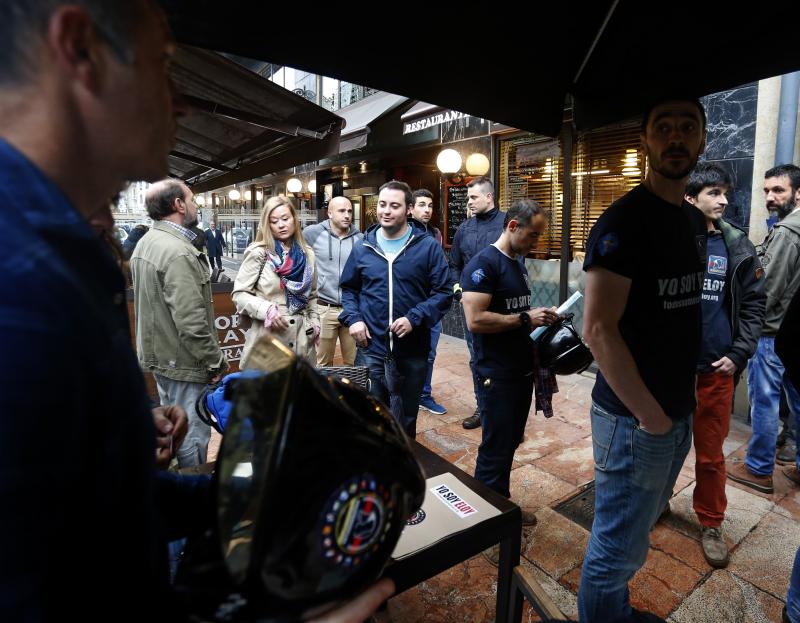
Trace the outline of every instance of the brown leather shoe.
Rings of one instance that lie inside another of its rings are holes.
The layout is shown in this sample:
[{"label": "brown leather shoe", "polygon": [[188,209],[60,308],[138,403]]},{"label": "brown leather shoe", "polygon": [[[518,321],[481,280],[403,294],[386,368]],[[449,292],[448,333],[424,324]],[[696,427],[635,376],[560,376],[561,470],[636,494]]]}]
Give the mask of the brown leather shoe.
[{"label": "brown leather shoe", "polygon": [[785,467],[782,471],[785,477],[791,481],[796,485],[800,486],[800,473],[798,471],[796,466],[792,465],[793,466]]},{"label": "brown leather shoe", "polygon": [[727,477],[733,481],[738,482],[761,492],[769,494],[774,493],[773,479],[771,475],[765,475],[765,476],[754,474],[750,471],[744,463],[727,464]]}]

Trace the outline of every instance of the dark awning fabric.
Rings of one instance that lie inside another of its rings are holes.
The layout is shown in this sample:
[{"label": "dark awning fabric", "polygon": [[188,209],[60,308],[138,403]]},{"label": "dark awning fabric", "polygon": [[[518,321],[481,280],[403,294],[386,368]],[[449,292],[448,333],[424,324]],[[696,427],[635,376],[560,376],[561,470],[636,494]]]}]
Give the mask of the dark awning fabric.
[{"label": "dark awning fabric", "polygon": [[[348,6],[347,17],[306,20],[298,29],[268,25],[294,23],[300,18],[291,4],[206,0],[165,0],[178,41],[285,65],[391,92],[552,137],[560,131],[568,94],[574,98],[575,121],[582,130],[639,114],[652,95],[675,91],[698,96],[800,69],[800,46],[789,25],[800,22],[800,2],[784,3],[773,10],[739,7],[726,0],[673,0],[659,4],[634,0],[599,0],[566,7],[562,4],[524,3],[494,3],[489,10],[479,12],[407,1],[398,12],[396,33],[390,23],[376,23],[373,8],[362,5]],[[342,39],[342,30],[364,36]],[[775,23],[786,24],[784,32],[776,32]]]},{"label": "dark awning fabric", "polygon": [[345,120],[345,126],[341,134],[339,153],[343,153],[366,146],[371,124],[408,100],[406,97],[384,92],[380,92],[341,109],[336,113]]},{"label": "dark awning fabric", "polygon": [[175,56],[171,71],[177,90],[189,102],[191,114],[179,120],[174,150],[169,157],[171,174],[191,183],[195,192],[201,192],[244,181],[338,153],[342,118],[242,67],[229,59],[210,51],[181,45]]}]

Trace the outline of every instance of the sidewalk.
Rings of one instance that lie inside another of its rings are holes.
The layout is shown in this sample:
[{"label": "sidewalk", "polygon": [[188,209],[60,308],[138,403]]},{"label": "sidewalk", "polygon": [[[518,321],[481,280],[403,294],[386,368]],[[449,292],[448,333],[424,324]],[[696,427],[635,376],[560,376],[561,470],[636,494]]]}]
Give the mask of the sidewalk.
[{"label": "sidewalk", "polygon": [[[776,469],[774,495],[765,495],[728,481],[728,511],[722,528],[732,550],[730,567],[715,571],[705,563],[699,541],[699,528],[691,507],[694,484],[694,454],[692,450],[675,486],[671,517],[653,530],[648,561],[631,582],[631,597],[634,607],[647,609],[675,623],[779,622],[796,549],[800,543],[800,492]],[[582,375],[558,378],[560,391],[554,398],[555,417],[547,421],[541,414],[530,416],[523,444],[518,449],[511,477],[512,498],[522,506],[537,511],[538,526],[526,530],[528,543],[522,559],[566,615],[577,620],[576,596],[582,560],[590,533],[550,508],[593,477],[591,432],[588,414],[593,378]],[[488,622],[493,620],[496,588],[496,569],[480,555],[390,600],[387,609],[376,618],[382,623],[453,622]],[[417,440],[472,475],[482,431],[462,429],[461,420],[474,412],[475,403],[465,341],[442,335],[433,376],[433,396],[449,410],[443,417],[419,411]],[[743,459],[750,429],[734,420],[725,448],[726,456]],[[539,620],[527,606],[522,621]]]}]

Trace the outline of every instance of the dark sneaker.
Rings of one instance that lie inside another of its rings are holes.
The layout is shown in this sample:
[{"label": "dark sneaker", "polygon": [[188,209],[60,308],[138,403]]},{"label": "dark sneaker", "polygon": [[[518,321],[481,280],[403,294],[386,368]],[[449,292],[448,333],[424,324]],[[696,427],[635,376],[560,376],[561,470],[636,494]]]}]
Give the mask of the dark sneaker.
[{"label": "dark sneaker", "polygon": [[463,428],[468,429],[475,429],[481,427],[480,415],[477,409],[473,415],[466,418],[462,421]]},{"label": "dark sneaker", "polygon": [[729,549],[723,538],[719,527],[712,527],[702,526],[702,535],[701,540],[704,557],[709,564],[715,568],[723,568],[727,566],[729,561]]},{"label": "dark sneaker", "polygon": [[793,465],[789,467],[785,467],[782,471],[785,477],[791,481],[796,485],[800,486],[800,473],[798,471],[796,466]]},{"label": "dark sneaker", "polygon": [[771,475],[758,475],[751,472],[744,463],[727,464],[727,477],[733,481],[738,482],[761,492],[769,494],[774,493],[773,479]]},{"label": "dark sneaker", "polygon": [[776,462],[781,465],[794,465],[796,461],[797,453],[796,443],[792,440],[787,440],[776,455]]},{"label": "dark sneaker", "polygon": [[437,403],[431,396],[428,396],[420,399],[419,407],[431,413],[438,415],[442,415],[447,413],[447,409],[443,406]]}]

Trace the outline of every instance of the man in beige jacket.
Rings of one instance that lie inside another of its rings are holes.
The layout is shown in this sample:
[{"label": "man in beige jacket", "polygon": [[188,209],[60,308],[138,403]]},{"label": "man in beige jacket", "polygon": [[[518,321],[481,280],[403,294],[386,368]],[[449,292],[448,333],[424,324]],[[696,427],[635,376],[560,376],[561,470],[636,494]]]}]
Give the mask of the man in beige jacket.
[{"label": "man in beige jacket", "polygon": [[187,411],[189,428],[184,442],[177,455],[179,467],[187,467],[205,463],[211,429],[198,418],[195,403],[207,383],[216,382],[227,367],[227,361],[220,348],[214,321],[209,265],[206,256],[192,245],[195,233],[188,229],[197,223],[197,209],[191,190],[181,181],[170,179],[155,183],[146,194],[147,213],[154,221],[153,228],[141,239],[130,260],[135,296],[137,353],[141,368],[154,374],[162,404],[179,404]]}]

